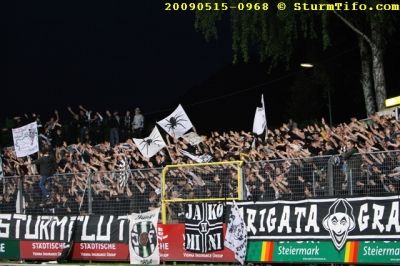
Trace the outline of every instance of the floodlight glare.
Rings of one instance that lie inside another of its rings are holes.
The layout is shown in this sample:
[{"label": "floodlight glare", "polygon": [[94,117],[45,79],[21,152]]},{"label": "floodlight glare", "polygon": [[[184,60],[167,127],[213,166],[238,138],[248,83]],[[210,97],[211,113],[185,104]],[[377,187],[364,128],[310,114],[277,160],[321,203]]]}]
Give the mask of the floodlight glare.
[{"label": "floodlight glare", "polygon": [[307,63],[301,63],[300,66],[304,68],[312,68],[313,66],[313,64]]},{"label": "floodlight glare", "polygon": [[398,105],[400,105],[400,96],[398,96],[396,97],[390,98],[385,100],[385,105],[386,107],[390,107]]}]

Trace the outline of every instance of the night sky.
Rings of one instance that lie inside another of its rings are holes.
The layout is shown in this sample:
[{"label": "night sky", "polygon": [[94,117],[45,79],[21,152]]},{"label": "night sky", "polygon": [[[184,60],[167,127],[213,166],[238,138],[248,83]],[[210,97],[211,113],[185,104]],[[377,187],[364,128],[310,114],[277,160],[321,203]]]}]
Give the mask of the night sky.
[{"label": "night sky", "polygon": [[[66,1],[31,1],[19,2],[9,1],[1,10],[7,14],[2,18],[0,28],[2,37],[1,52],[5,59],[1,64],[5,68],[6,82],[1,84],[2,106],[1,118],[33,112],[41,113],[45,121],[55,108],[61,112],[61,119],[70,117],[65,108],[70,105],[76,110],[79,104],[96,111],[115,110],[122,112],[128,109],[141,108],[149,124],[161,119],[174,109],[181,102],[193,123],[201,133],[216,129],[251,129],[255,109],[260,103],[260,94],[264,93],[269,124],[278,125],[288,119],[291,113],[301,112],[301,99],[295,104],[297,94],[292,91],[309,87],[310,74],[298,67],[303,54],[295,55],[289,67],[279,66],[268,74],[268,63],[259,63],[256,55],[249,64],[232,65],[232,54],[229,28],[222,24],[218,41],[206,42],[201,34],[194,30],[194,13],[164,12],[164,1],[82,1],[78,3]],[[334,122],[347,121],[350,116],[365,117],[359,77],[359,59],[355,35],[345,26],[338,23],[335,30],[342,33],[333,38],[333,46],[323,53],[318,53],[315,60],[326,68],[333,83],[332,100]],[[388,96],[397,96],[400,92],[396,63],[400,55],[400,41],[397,33],[386,50],[386,72]],[[301,94],[312,93],[307,100],[321,103],[316,112],[304,113],[304,120],[312,120],[324,115],[327,119],[326,96],[318,96],[306,89]],[[298,51],[304,50],[306,44],[298,43]]]}]

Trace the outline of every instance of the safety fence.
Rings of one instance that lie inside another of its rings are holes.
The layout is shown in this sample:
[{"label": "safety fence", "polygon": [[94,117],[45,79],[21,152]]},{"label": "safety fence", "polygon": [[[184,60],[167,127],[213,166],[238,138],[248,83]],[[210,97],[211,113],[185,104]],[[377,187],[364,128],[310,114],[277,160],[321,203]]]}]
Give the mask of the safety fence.
[{"label": "safety fence", "polygon": [[[328,196],[395,195],[399,194],[400,182],[400,151],[391,151],[360,154],[356,154],[345,160],[340,156],[331,156],[248,162],[240,166],[216,167],[206,166],[202,168],[187,166],[174,169],[168,173],[165,192],[162,187],[162,168],[154,169],[137,169],[124,171],[58,174],[46,180],[46,186],[50,193],[50,199],[43,198],[39,185],[41,176],[15,176],[0,178],[0,213],[11,213],[72,215],[83,214],[106,214],[123,215],[133,212],[144,212],[160,206],[162,193],[165,193],[165,199],[184,198],[196,201],[213,198],[228,199],[232,198],[257,201],[274,200],[295,200]],[[177,218],[170,215],[172,220]]]},{"label": "safety fence", "polygon": [[243,168],[243,174],[246,187],[247,199],[258,200],[275,200],[279,199],[292,200],[329,196],[363,196],[393,195],[399,194],[400,184],[400,151],[391,151],[389,152],[376,152],[361,154],[355,154],[351,156],[346,160],[339,155],[303,158],[287,159],[253,162],[246,163]]}]

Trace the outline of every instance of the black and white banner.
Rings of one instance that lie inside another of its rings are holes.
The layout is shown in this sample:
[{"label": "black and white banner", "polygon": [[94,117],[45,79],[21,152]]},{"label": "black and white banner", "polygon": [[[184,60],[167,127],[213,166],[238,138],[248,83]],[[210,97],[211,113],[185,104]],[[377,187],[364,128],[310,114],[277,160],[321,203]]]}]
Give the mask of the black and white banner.
[{"label": "black and white banner", "polygon": [[235,254],[235,259],[242,265],[244,265],[246,256],[247,248],[247,234],[246,225],[237,205],[235,201],[233,201],[233,206],[231,207],[228,224],[227,231],[224,243],[226,247],[232,250]]},{"label": "black and white banner", "polygon": [[185,248],[186,250],[198,253],[205,253],[223,249],[223,227],[224,205],[221,203],[211,203],[191,204],[192,203],[186,205],[185,218]]},{"label": "black and white banner", "polygon": [[129,242],[130,264],[143,264],[156,265],[160,264],[159,247],[157,237],[157,225],[160,208],[158,208],[151,211],[139,214],[134,213],[128,216],[130,221],[129,226]]},{"label": "black and white banner", "polygon": [[50,216],[15,214],[0,214],[0,239],[38,240],[51,241],[67,242],[71,239],[78,242],[96,242],[119,243],[128,243],[128,228],[129,223],[128,216],[101,215],[79,216]]},{"label": "black and white banner", "polygon": [[13,128],[12,131],[14,146],[17,157],[24,157],[30,155],[39,151],[38,134],[37,126],[37,122],[33,122],[31,123],[26,125],[18,128]]},{"label": "black and white banner", "polygon": [[157,127],[155,126],[153,130],[149,136],[143,139],[132,138],[135,144],[143,156],[147,158],[151,158],[153,156],[162,149],[167,146],[162,137]]},{"label": "black and white banner", "polygon": [[181,105],[179,103],[179,105],[174,111],[174,112],[167,117],[156,123],[161,126],[171,137],[176,138],[182,137],[186,132],[190,130],[193,126],[189,118]]},{"label": "black and white banner", "polygon": [[338,198],[322,199],[313,199],[297,201],[245,202],[238,203],[240,209],[243,213],[248,233],[249,239],[278,240],[298,240],[331,239],[336,248],[340,250],[348,240],[400,239],[399,202],[400,196],[389,196],[387,197],[367,197],[339,199]]}]

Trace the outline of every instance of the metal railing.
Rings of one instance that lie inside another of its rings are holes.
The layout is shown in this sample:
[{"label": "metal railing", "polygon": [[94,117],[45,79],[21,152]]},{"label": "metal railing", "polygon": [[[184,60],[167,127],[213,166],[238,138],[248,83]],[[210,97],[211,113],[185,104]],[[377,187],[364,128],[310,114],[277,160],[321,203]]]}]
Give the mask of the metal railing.
[{"label": "metal railing", "polygon": [[[309,198],[332,196],[388,195],[399,194],[400,188],[400,151],[392,151],[361,154],[355,154],[345,161],[340,155],[332,156],[248,162],[242,166],[242,175],[243,199],[256,200],[273,200],[278,199],[293,200]],[[0,178],[0,213],[53,214],[112,214],[121,215],[133,212],[144,212],[161,204],[161,196],[162,168],[156,169],[138,169],[125,171],[57,174],[47,180],[46,186],[51,196],[47,199],[42,197],[39,187],[40,176],[8,176]]]}]

